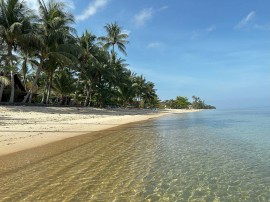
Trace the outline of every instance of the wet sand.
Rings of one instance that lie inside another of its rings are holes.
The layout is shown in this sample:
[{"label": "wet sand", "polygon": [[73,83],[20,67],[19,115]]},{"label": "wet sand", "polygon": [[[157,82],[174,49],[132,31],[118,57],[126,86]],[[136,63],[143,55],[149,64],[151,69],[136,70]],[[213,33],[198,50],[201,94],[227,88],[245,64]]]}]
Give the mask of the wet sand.
[{"label": "wet sand", "polygon": [[[39,147],[10,154],[0,157],[0,181],[3,186],[0,187],[0,198],[4,201],[114,201],[117,197],[122,202],[127,197],[136,201],[140,201],[141,196],[132,196],[140,185],[141,180],[138,180],[138,176],[143,179],[148,172],[149,162],[154,158],[150,158],[145,166],[141,167],[146,161],[142,160],[140,156],[150,152],[151,154],[157,146],[151,142],[154,134],[148,134],[146,138],[139,127],[145,124],[145,122],[136,122],[101,131],[70,138]],[[140,136],[134,135],[135,130]],[[126,184],[126,189],[122,186]]]},{"label": "wet sand", "polygon": [[[124,197],[123,193],[120,193],[123,187],[123,179],[114,175],[112,180],[112,169],[116,169],[116,174],[131,172],[130,175],[124,175],[124,181],[127,185],[131,195],[138,187],[138,175],[143,179],[146,176],[142,175],[149,167],[144,167],[140,169],[131,169],[130,165],[141,165],[140,160],[137,156],[146,152],[145,147],[152,155],[155,145],[145,139],[152,139],[152,135],[147,133],[147,137],[141,136],[137,140],[134,135],[129,135],[128,131],[142,126],[146,120],[174,113],[193,112],[197,110],[166,110],[162,111],[140,110],[111,110],[64,108],[16,107],[0,107],[1,112],[0,115],[0,147],[0,181],[3,186],[0,189],[0,198],[4,201],[17,201],[24,200],[29,201],[44,200],[60,200],[97,201],[103,197],[109,197],[103,192],[104,182],[110,191],[114,190],[114,193],[110,196],[112,199],[119,196]],[[138,141],[142,143],[141,147],[137,145]],[[133,160],[139,161],[135,164]],[[137,198],[141,196],[133,196]]]},{"label": "wet sand", "polygon": [[0,156],[9,154],[20,151],[37,147],[58,141],[88,133],[91,139],[96,137],[93,132],[101,131],[125,124],[135,122],[142,121],[162,116],[173,113],[184,113],[193,112],[199,110],[165,110],[159,111],[131,109],[106,109],[67,107],[47,107],[13,106],[0,106]]}]

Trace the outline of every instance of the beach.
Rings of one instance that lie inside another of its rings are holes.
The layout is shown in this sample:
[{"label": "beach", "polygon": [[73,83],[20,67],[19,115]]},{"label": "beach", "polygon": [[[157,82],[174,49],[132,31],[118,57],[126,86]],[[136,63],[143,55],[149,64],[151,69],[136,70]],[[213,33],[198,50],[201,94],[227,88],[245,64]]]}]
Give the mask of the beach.
[{"label": "beach", "polygon": [[27,106],[0,106],[0,156],[24,150],[33,148],[80,135],[104,130],[126,124],[134,122],[142,121],[174,113],[185,113],[199,111],[197,110],[162,110],[138,109],[102,109],[92,108],[70,107],[49,107]]},{"label": "beach", "polygon": [[[3,186],[0,187],[0,195],[1,201],[150,201],[247,201],[266,201],[270,200],[269,189],[269,159],[270,155],[269,148],[270,139],[269,134],[269,110],[262,109],[238,110],[206,110],[200,113],[173,114],[177,113],[183,113],[183,110],[172,110],[156,111],[128,109],[108,109],[104,110],[85,108],[48,108],[42,117],[41,110],[46,108],[8,107],[5,111],[22,110],[25,118],[29,110],[40,118],[33,117],[26,120],[48,123],[45,117],[50,113],[54,113],[48,119],[60,114],[63,119],[58,119],[63,132],[69,129],[62,122],[74,122],[74,128],[86,127],[77,136],[74,129],[67,136],[59,133],[58,141],[50,137],[53,130],[45,132],[40,137],[49,136],[51,142],[21,151],[0,156],[0,181]],[[93,120],[92,125],[106,125],[107,129],[85,132],[91,129],[91,124],[79,124],[89,122],[87,118],[83,119],[90,111]],[[139,121],[120,125],[120,120],[128,121],[129,117],[134,117],[138,120],[142,120],[141,115],[146,119],[152,117],[150,121]],[[7,114],[12,112],[6,112],[6,121],[8,121]],[[10,133],[10,137],[14,137],[14,133]],[[9,125],[17,126],[13,122]],[[42,126],[51,127],[47,124]]]}]

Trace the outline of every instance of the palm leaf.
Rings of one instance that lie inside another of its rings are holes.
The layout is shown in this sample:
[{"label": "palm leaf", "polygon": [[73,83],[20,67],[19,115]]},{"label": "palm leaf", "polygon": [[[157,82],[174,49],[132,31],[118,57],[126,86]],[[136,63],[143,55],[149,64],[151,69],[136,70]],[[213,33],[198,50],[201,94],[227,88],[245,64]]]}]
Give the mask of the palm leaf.
[{"label": "palm leaf", "polygon": [[10,81],[7,77],[3,76],[0,76],[0,83],[4,84],[6,86],[10,85]]}]

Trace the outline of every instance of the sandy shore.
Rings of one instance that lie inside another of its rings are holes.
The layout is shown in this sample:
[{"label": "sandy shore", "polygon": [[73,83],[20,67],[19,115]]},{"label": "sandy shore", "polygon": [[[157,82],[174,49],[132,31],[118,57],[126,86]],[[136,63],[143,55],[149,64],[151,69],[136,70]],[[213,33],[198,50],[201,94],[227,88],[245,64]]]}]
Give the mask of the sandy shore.
[{"label": "sandy shore", "polygon": [[122,109],[112,109],[114,110],[106,109],[84,108],[48,107],[40,107],[18,106],[0,106],[0,156],[23,150],[32,148],[83,134],[99,131],[125,124],[135,122],[142,121],[162,116],[173,113],[184,113],[193,112],[199,110],[164,110],[160,111],[129,109],[124,110]]}]

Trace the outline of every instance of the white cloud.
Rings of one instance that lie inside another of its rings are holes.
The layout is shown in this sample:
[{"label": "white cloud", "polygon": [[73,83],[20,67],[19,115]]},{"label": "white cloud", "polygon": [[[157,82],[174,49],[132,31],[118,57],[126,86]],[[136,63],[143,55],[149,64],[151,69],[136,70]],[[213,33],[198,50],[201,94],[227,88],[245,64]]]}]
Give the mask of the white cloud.
[{"label": "white cloud", "polygon": [[262,31],[269,31],[270,29],[270,24],[260,24],[262,25],[258,24],[256,24],[254,25],[254,29],[256,29]]},{"label": "white cloud", "polygon": [[139,27],[139,26],[143,26],[146,22],[147,21],[151,19],[153,15],[154,11],[153,12],[153,8],[147,8],[142,10],[136,15],[135,15],[134,19],[135,25]]},{"label": "white cloud", "polygon": [[210,26],[206,28],[198,30],[193,30],[191,33],[191,39],[193,40],[197,39],[202,36],[204,36],[210,34],[210,33],[215,31],[217,28],[215,25],[211,25],[213,26]]},{"label": "white cloud", "polygon": [[237,29],[245,28],[255,17],[256,13],[255,11],[251,11],[248,15],[241,20],[235,27]]},{"label": "white cloud", "polygon": [[131,31],[127,29],[125,29],[121,31],[123,32],[121,33],[125,34],[130,35]]},{"label": "white cloud", "polygon": [[[25,2],[28,7],[36,12],[38,12],[39,8],[39,4],[37,0],[26,0]],[[67,9],[75,9],[75,6],[73,1],[71,0],[61,0],[61,2],[64,2],[67,7]],[[44,2],[47,6],[47,3],[50,1],[48,0],[44,0]]]},{"label": "white cloud", "polygon": [[169,6],[164,6],[159,9],[156,11],[161,11],[165,10],[169,8]]},{"label": "white cloud", "polygon": [[152,49],[157,49],[161,48],[162,44],[159,42],[153,42],[149,44],[148,43],[147,48]]},{"label": "white cloud", "polygon": [[75,5],[73,1],[71,0],[66,0],[64,1],[68,8],[73,10],[74,8],[75,10]]},{"label": "white cloud", "polygon": [[216,26],[211,26],[207,28],[206,31],[208,32],[212,32],[216,30]]},{"label": "white cloud", "polygon": [[152,8],[146,8],[142,10],[137,14],[134,16],[133,21],[135,24],[135,26],[139,27],[144,25],[147,21],[151,20],[154,14],[158,12],[160,12],[164,10],[168,9],[168,6],[164,6],[160,8],[155,10],[151,7]]},{"label": "white cloud", "polygon": [[91,2],[81,15],[77,15],[76,18],[76,20],[81,21],[88,19],[89,17],[97,13],[98,10],[103,8],[108,4],[109,0],[94,0],[94,2]]},{"label": "white cloud", "polygon": [[[36,0],[26,0],[25,2],[28,7],[33,10],[37,11],[39,7],[38,1]],[[44,1],[45,3],[48,1]]]},{"label": "white cloud", "polygon": [[157,42],[152,42],[147,45],[146,48],[149,49],[153,50],[158,51],[161,53],[163,53],[166,48],[166,44],[162,43],[163,42],[155,41]]}]

